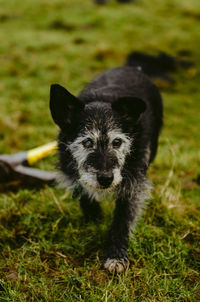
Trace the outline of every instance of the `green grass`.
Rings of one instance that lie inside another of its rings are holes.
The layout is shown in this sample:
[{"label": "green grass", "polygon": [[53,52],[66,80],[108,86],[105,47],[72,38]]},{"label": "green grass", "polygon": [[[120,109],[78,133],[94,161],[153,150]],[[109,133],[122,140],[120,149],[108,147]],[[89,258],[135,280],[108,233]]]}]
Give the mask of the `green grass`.
[{"label": "green grass", "polygon": [[[126,56],[131,50],[139,50],[154,54],[161,50],[179,56],[183,51],[187,52],[186,58],[194,62],[194,66],[188,70],[180,69],[174,76],[177,84],[162,91],[164,106],[165,124],[161,135],[158,155],[149,172],[149,176],[154,184],[153,194],[130,242],[129,252],[131,263],[128,271],[118,276],[109,275],[102,267],[103,251],[107,229],[111,220],[114,203],[107,201],[102,203],[105,214],[105,221],[97,226],[92,223],[85,225],[77,202],[64,198],[65,192],[58,188],[24,189],[2,192],[0,196],[0,293],[0,301],[123,301],[160,302],[191,301],[196,302],[200,300],[200,188],[195,181],[200,171],[200,153],[199,149],[200,133],[199,123],[200,119],[200,59],[199,55],[200,31],[200,6],[198,0],[151,0],[140,0],[128,5],[121,5],[115,1],[111,1],[105,6],[95,6],[91,0],[56,0],[52,1],[44,0],[21,1],[13,0],[0,0],[0,109],[0,153],[12,153],[34,147],[55,139],[58,130],[51,119],[48,107],[49,89],[51,83],[60,83],[76,94],[96,75],[103,70],[123,64]],[[53,170],[56,159],[56,155],[38,163],[38,167]]]}]

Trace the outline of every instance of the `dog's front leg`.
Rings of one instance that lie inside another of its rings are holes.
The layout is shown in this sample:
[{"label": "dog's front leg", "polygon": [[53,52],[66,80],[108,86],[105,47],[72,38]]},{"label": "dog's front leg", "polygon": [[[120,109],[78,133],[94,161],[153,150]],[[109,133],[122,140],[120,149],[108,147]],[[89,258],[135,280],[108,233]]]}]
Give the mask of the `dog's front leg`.
[{"label": "dog's front leg", "polygon": [[81,197],[80,202],[80,206],[85,218],[87,222],[90,221],[100,221],[102,218],[103,217],[102,210],[99,203],[95,199],[91,199],[87,194],[83,194]]},{"label": "dog's front leg", "polygon": [[[136,181],[131,185],[125,186],[119,195],[116,201],[116,205],[113,222],[110,228],[108,239],[108,244],[106,254],[106,260],[103,266],[110,272],[114,272],[118,273],[123,271],[127,269],[129,264],[127,249],[128,249],[129,240],[130,232],[131,228],[136,221],[136,219],[139,215],[143,206],[145,197],[145,191],[147,191],[148,183],[141,183]],[[130,187],[134,189],[130,193]]]},{"label": "dog's front leg", "polygon": [[134,211],[132,208],[131,201],[122,199],[124,198],[119,198],[116,202],[116,206],[114,215],[114,219],[109,231],[107,251],[106,252],[106,260],[104,266],[108,271],[112,272],[116,272],[118,273],[125,270],[128,266],[129,263],[127,250],[128,246],[130,229],[130,225],[134,218]]}]

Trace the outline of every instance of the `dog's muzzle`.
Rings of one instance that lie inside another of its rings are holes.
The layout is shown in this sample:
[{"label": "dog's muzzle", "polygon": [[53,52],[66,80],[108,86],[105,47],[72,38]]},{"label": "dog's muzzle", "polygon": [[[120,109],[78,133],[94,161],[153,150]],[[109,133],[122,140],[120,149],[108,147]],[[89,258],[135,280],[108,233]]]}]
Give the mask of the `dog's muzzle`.
[{"label": "dog's muzzle", "polygon": [[101,187],[105,189],[109,187],[110,187],[111,183],[112,185],[113,180],[114,176],[113,178],[113,173],[111,172],[98,172],[97,175],[97,180]]}]

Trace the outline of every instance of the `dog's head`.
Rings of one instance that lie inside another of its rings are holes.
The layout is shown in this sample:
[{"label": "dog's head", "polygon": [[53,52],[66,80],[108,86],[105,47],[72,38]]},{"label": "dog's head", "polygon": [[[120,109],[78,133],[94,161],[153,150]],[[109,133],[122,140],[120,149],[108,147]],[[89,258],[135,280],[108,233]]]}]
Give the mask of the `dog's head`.
[{"label": "dog's head", "polygon": [[110,191],[120,183],[122,179],[122,170],[127,156],[130,152],[135,139],[129,133],[123,130],[125,125],[131,128],[138,120],[141,114],[145,109],[145,105],[142,100],[132,97],[126,97],[120,98],[112,103],[106,102],[99,102],[93,101],[86,104],[74,96],[69,93],[66,89],[56,84],[51,86],[50,99],[50,108],[53,119],[60,128],[62,132],[66,134],[67,139],[64,143],[68,151],[70,151],[75,162],[79,177],[79,183],[87,189],[105,191]]}]

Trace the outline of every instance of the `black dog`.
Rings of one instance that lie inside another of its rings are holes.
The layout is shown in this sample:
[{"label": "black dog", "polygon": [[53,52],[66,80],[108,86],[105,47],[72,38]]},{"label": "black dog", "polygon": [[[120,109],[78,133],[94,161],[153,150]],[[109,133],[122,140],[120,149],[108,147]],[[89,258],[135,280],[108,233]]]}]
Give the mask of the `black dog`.
[{"label": "black dog", "polygon": [[98,201],[105,198],[109,195],[113,195],[116,200],[116,206],[114,214],[114,218],[109,231],[108,244],[106,252],[105,268],[111,272],[120,272],[127,268],[129,263],[127,251],[130,231],[140,214],[151,187],[150,183],[147,179],[146,174],[149,165],[156,155],[158,137],[162,124],[162,101],[158,90],[148,77],[136,68],[128,66],[111,69],[101,74],[96,78],[76,97],[72,95],[64,88],[56,84],[51,86],[50,99],[50,107],[53,119],[60,128],[59,143],[60,169],[65,177],[66,186],[74,191],[78,190],[80,195],[80,205],[85,216],[89,219],[98,219],[101,215],[101,209]]}]

